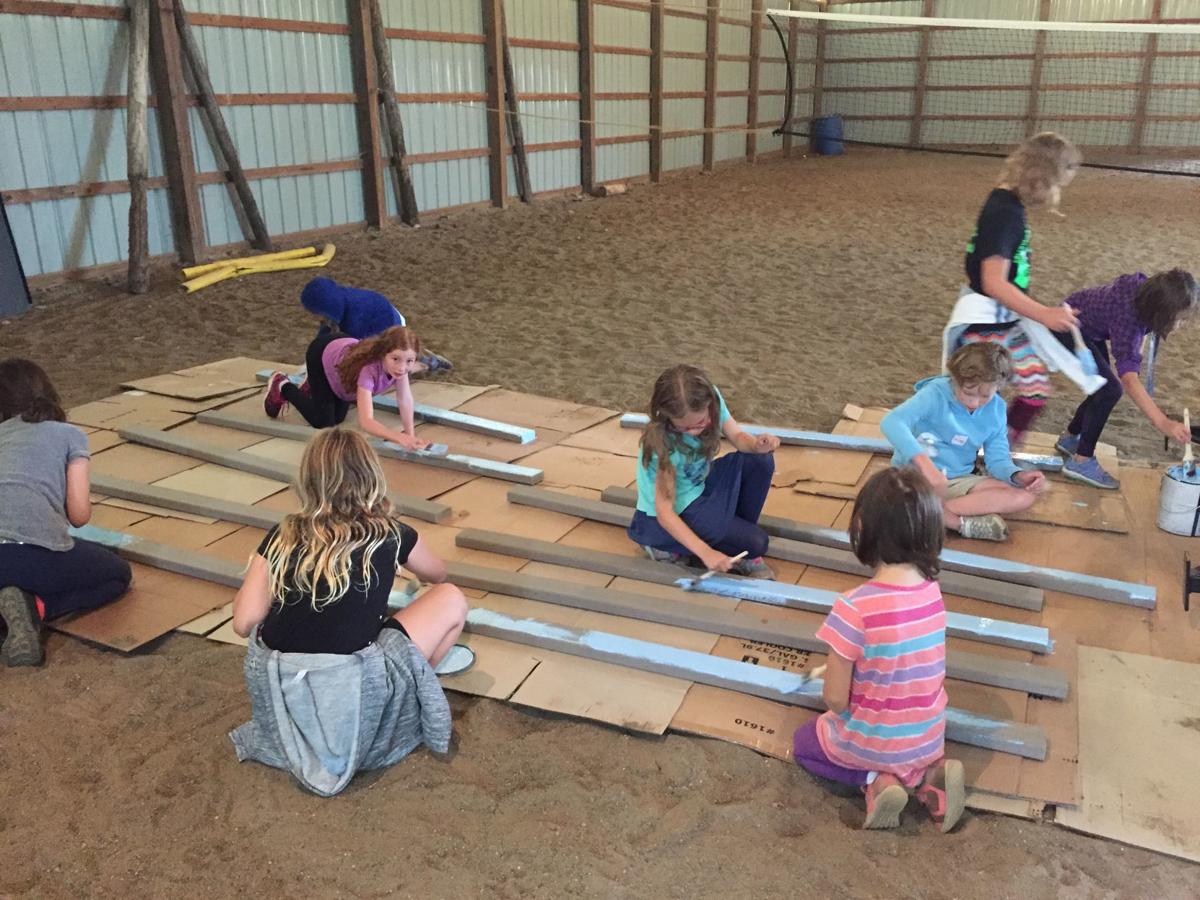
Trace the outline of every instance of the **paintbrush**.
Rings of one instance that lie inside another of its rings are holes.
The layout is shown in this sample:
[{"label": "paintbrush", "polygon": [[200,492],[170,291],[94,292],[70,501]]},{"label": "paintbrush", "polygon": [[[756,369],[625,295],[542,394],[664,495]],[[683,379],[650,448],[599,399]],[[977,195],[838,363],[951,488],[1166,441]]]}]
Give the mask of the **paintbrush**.
[{"label": "paintbrush", "polygon": [[[680,586],[685,590],[695,590],[701,582],[719,573],[719,570],[713,569],[709,569],[697,577],[683,581]],[[744,551],[731,558],[731,563],[735,563],[747,556],[748,551]]]},{"label": "paintbrush", "polygon": [[[1194,476],[1196,471],[1196,463],[1194,459],[1192,442],[1190,441],[1185,444],[1183,458],[1182,462],[1186,469],[1189,477]],[[1191,430],[1189,410],[1186,407],[1183,412],[1183,422],[1186,429]]]}]

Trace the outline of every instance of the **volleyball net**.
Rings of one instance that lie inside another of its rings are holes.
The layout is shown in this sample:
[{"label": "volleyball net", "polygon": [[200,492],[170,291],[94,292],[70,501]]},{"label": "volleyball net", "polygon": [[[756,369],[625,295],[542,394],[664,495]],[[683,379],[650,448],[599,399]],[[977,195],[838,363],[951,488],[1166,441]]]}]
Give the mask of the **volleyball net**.
[{"label": "volleyball net", "polygon": [[1085,165],[1200,176],[1200,18],[1149,23],[998,20],[766,10],[788,60],[789,85],[784,120],[776,133],[810,138],[814,118],[838,116],[846,144],[1003,156],[1028,135],[1051,129],[1065,135],[1084,150]]}]

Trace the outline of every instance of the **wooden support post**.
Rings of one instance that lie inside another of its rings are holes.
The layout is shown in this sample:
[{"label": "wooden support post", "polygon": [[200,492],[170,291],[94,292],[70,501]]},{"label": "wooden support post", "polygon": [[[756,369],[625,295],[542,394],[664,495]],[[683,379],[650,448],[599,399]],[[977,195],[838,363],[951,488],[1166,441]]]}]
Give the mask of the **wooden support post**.
[{"label": "wooden support post", "polygon": [[594,42],[594,9],[593,0],[577,0],[578,26],[578,78],[580,99],[579,103],[580,167],[581,191],[589,195],[595,191],[595,113],[593,60]]},{"label": "wooden support post", "polygon": [[714,168],[715,156],[716,89],[717,81],[719,34],[719,7],[716,0],[709,0],[706,21],[705,80],[703,154],[703,170],[710,171]]},{"label": "wooden support post", "polygon": [[[786,64],[792,69],[793,80],[785,79],[785,85],[794,84],[795,62],[798,45],[799,28],[797,19],[788,17],[787,24],[788,31],[787,40],[787,60]],[[783,154],[786,158],[791,155],[793,144],[793,135],[786,133],[783,137]],[[795,94],[785,102],[785,109],[791,109],[795,101]],[[792,119],[783,124],[789,131],[794,129],[794,114]],[[794,9],[794,0],[789,0],[788,9]]]},{"label": "wooden support post", "polygon": [[174,25],[173,0],[151,0],[150,55],[162,155],[167,181],[172,221],[173,240],[180,263],[187,266],[196,264],[204,244],[204,231],[191,140],[186,91],[178,35]]},{"label": "wooden support post", "polygon": [[500,208],[506,206],[508,190],[507,164],[506,103],[503,20],[503,0],[482,0],[484,37],[487,108],[486,116],[489,147],[489,176],[491,205]]},{"label": "wooden support post", "polygon": [[[1036,33],[1031,73],[1030,89],[1027,104],[1025,128],[1025,136],[1029,137],[1036,132],[1040,109],[1040,93],[1043,67],[1047,41],[1047,31],[1040,30]],[[1040,0],[1038,15],[1040,21],[1049,21],[1051,0]]]},{"label": "wooden support post", "polygon": [[[909,145],[916,147],[921,145],[926,78],[932,33],[929,27],[921,29],[918,53],[915,87],[912,112],[912,120],[909,138]],[[924,0],[922,16],[928,18],[934,16],[934,0]]]},{"label": "wooden support post", "polygon": [[817,20],[816,27],[816,38],[813,91],[812,98],[812,118],[821,116],[823,112],[824,64],[827,36],[827,26],[824,20]]},{"label": "wooden support post", "polygon": [[130,191],[130,202],[128,222],[128,291],[135,294],[145,293],[148,288],[148,263],[149,255],[147,193],[146,180],[148,176],[147,101],[148,90],[149,14],[148,0],[129,0],[130,12],[127,105],[127,175]]},{"label": "wooden support post", "polygon": [[233,184],[251,233],[249,237],[253,247],[269,253],[273,248],[265,223],[241,166],[239,157],[218,105],[201,51],[189,24],[182,0],[175,0],[173,10],[183,54],[187,59],[201,107],[204,111],[229,177]]},{"label": "wooden support post", "polygon": [[526,203],[533,203],[533,195],[527,155],[519,108],[519,99],[516,86],[515,71],[507,29],[503,4],[502,0],[498,5],[500,39],[502,44],[504,97],[507,112],[508,134],[511,144],[518,192],[521,200]]},{"label": "wooden support post", "polygon": [[384,183],[379,108],[378,68],[373,45],[369,4],[361,0],[347,0],[347,11],[350,34],[351,61],[355,94],[356,121],[362,165],[364,218],[368,226],[382,228],[387,222],[386,192]]},{"label": "wooden support post", "polygon": [[665,15],[664,0],[652,0],[650,12],[650,49],[651,53],[649,82],[650,98],[650,142],[649,155],[651,181],[657,183],[662,181],[664,62],[663,56]]},{"label": "wooden support post", "polygon": [[384,108],[391,148],[391,164],[394,174],[399,212],[402,221],[411,226],[419,225],[419,213],[410,173],[407,167],[405,158],[407,154],[402,122],[396,92],[391,53],[378,0],[364,0],[369,6],[372,40],[376,61],[379,91]]},{"label": "wooden support post", "polygon": [[750,38],[749,43],[749,70],[747,112],[746,157],[749,162],[755,162],[757,157],[758,134],[757,130],[759,115],[758,111],[763,15],[763,0],[751,0]]},{"label": "wooden support post", "polygon": [[[1130,150],[1135,153],[1140,153],[1145,143],[1145,134],[1146,116],[1150,93],[1153,83],[1153,69],[1158,47],[1159,35],[1155,33],[1146,36],[1138,96],[1136,102],[1130,145]],[[1152,23],[1162,22],[1162,0],[1154,0],[1150,17]]]}]

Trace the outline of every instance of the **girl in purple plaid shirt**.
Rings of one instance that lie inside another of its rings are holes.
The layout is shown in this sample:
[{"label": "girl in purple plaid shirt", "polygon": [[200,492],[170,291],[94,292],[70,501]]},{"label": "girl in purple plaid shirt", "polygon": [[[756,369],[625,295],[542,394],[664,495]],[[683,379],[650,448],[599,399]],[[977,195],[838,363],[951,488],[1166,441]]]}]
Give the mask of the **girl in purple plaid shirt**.
[{"label": "girl in purple plaid shirt", "polygon": [[1191,434],[1184,424],[1168,418],[1150,396],[1140,379],[1143,339],[1153,333],[1161,341],[1177,329],[1200,304],[1200,293],[1193,275],[1178,268],[1149,277],[1141,273],[1123,275],[1108,284],[1080,291],[1068,297],[1063,303],[1076,311],[1084,341],[1093,354],[1100,374],[1106,378],[1106,384],[1082,402],[1056,446],[1065,455],[1064,476],[1105,489],[1117,489],[1120,483],[1101,467],[1094,455],[1097,442],[1111,412],[1123,393],[1128,392],[1134,403],[1159,431],[1182,444],[1191,441]]}]

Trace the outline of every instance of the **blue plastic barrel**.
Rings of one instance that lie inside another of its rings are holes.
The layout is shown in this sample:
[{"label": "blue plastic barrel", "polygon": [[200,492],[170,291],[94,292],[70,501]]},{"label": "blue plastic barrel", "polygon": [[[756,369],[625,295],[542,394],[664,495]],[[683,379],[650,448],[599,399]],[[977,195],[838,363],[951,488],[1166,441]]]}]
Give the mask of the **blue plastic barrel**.
[{"label": "blue plastic barrel", "polygon": [[837,115],[816,117],[812,120],[811,137],[811,144],[813,151],[820,155],[839,155],[843,153],[843,121],[841,116]]}]

